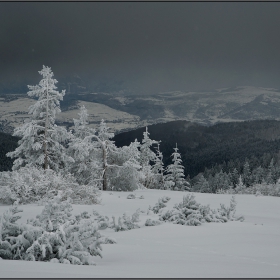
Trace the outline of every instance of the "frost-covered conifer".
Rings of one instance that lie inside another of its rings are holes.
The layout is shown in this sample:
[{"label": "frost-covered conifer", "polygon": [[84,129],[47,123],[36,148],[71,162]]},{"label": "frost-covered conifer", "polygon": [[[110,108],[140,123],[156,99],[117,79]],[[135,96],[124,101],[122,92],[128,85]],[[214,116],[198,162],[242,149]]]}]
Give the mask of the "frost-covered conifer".
[{"label": "frost-covered conifer", "polygon": [[241,176],[240,174],[238,184],[236,185],[235,192],[238,193],[244,193],[246,189],[246,185],[243,184],[243,181]]},{"label": "frost-covered conifer", "polygon": [[177,143],[176,144],[176,148],[174,148],[175,153],[172,153],[172,159],[173,163],[167,166],[166,171],[167,175],[166,176],[165,183],[165,187],[166,189],[179,190],[189,190],[189,185],[187,181],[185,180],[184,171],[184,167],[182,166],[182,162],[180,153],[178,152]]},{"label": "frost-covered conifer", "polygon": [[88,126],[88,115],[87,110],[84,105],[80,107],[79,119],[74,119],[74,132],[71,138],[67,149],[68,153],[75,161],[75,162],[69,164],[68,171],[75,176],[76,180],[81,184],[89,185],[88,184],[96,185],[96,180],[98,179],[96,170],[99,168],[97,158],[97,151],[98,153],[97,142],[90,136],[95,136],[96,131]]},{"label": "frost-covered conifer", "polygon": [[238,182],[239,175],[237,170],[235,167],[233,170],[229,175],[232,183],[234,187],[235,187]]},{"label": "frost-covered conifer", "polygon": [[164,185],[165,177],[164,172],[163,155],[159,147],[160,144],[158,142],[156,153],[155,163],[152,167],[152,173],[154,174],[153,179],[153,188],[160,189],[164,187]]},{"label": "frost-covered conifer", "polygon": [[210,192],[210,187],[208,182],[202,173],[201,176],[200,176],[198,181],[193,187],[194,191],[201,192]]},{"label": "frost-covered conifer", "polygon": [[150,188],[152,185],[152,183],[154,175],[152,171],[152,167],[151,164],[155,162],[156,158],[156,154],[153,152],[151,148],[153,144],[157,144],[158,142],[154,140],[150,139],[148,129],[146,126],[146,130],[143,134],[143,137],[142,142],[140,148],[140,163],[142,167],[142,171],[144,175],[145,180],[144,178],[143,184],[146,188]]},{"label": "frost-covered conifer", "polygon": [[56,86],[57,80],[53,78],[53,73],[50,67],[43,66],[43,69],[38,73],[44,77],[37,86],[28,86],[30,91],[27,94],[31,97],[37,97],[38,99],[35,104],[30,106],[29,113],[32,119],[17,128],[16,128],[13,135],[20,137],[19,144],[15,151],[7,153],[7,157],[16,158],[13,166],[13,170],[16,170],[23,166],[29,165],[42,167],[46,169],[50,168],[56,171],[65,167],[65,164],[73,159],[67,156],[63,144],[68,140],[68,134],[65,128],[57,126],[55,123],[56,114],[60,112],[60,102],[65,94],[66,91],[58,92]]},{"label": "frost-covered conifer", "polygon": [[250,167],[248,161],[246,161],[243,167],[243,182],[247,188],[251,183],[251,174]]}]

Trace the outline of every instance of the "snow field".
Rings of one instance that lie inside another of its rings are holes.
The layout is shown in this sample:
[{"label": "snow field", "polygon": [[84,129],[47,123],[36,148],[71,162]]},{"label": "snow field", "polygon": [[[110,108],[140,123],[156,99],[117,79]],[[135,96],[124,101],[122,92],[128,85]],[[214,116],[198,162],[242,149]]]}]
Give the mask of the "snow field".
[{"label": "snow field", "polygon": [[[243,214],[245,218],[245,222],[210,223],[195,227],[165,223],[158,226],[145,227],[144,223],[148,218],[157,219],[158,215],[146,213],[149,205],[154,206],[160,197],[167,196],[171,198],[166,207],[171,209],[174,204],[182,201],[185,192],[161,190],[136,190],[136,199],[127,199],[129,192],[102,192],[100,205],[74,205],[73,215],[85,211],[92,213],[93,209],[103,215],[107,215],[111,219],[113,215],[118,219],[125,212],[129,217],[139,208],[145,212],[140,214],[140,224],[141,228],[122,232],[114,232],[111,228],[100,232],[105,235],[116,239],[117,244],[103,244],[103,259],[96,258],[97,266],[81,266],[50,263],[0,260],[1,278],[38,278],[43,277],[54,278],[81,278],[85,277],[96,278],[176,278],[180,277],[203,278],[250,278],[278,278],[280,274],[280,205],[278,197],[268,197],[248,195],[236,195],[237,207],[236,215]],[[194,193],[197,201],[203,205],[210,204],[210,208],[218,208],[221,202],[229,206],[231,195]],[[20,206],[23,210],[22,221],[34,217],[41,212],[44,206],[30,205]],[[6,210],[9,206],[0,206],[0,216]],[[142,194],[145,199],[138,199]]]}]

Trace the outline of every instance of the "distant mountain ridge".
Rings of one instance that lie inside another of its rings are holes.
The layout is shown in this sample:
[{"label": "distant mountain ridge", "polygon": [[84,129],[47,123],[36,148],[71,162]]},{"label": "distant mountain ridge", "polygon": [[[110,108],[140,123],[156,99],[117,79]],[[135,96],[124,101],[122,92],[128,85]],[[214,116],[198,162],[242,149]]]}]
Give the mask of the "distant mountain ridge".
[{"label": "distant mountain ridge", "polygon": [[[254,87],[245,86],[241,87],[219,89],[206,92],[184,92],[178,91],[166,92],[150,95],[133,95],[120,91],[112,93],[100,92],[90,92],[80,78],[75,80],[75,82],[63,83],[66,88],[66,94],[61,104],[62,113],[58,115],[58,122],[61,124],[65,123],[70,126],[73,118],[77,118],[77,112],[78,108],[81,104],[85,104],[88,109],[92,111],[89,118],[92,127],[103,118],[113,130],[115,133],[157,123],[163,123],[176,120],[185,120],[198,123],[205,125],[211,125],[223,122],[232,122],[250,120],[263,120],[267,119],[276,120],[280,120],[280,92],[278,89]],[[28,106],[34,101],[25,94],[2,94],[0,97],[0,130],[10,133],[17,126],[27,117]]]}]

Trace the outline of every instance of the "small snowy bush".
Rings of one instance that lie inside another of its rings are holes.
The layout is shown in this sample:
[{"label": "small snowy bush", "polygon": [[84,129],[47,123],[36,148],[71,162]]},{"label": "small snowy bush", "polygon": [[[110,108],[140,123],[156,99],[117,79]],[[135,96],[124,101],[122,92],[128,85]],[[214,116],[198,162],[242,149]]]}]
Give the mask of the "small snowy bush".
[{"label": "small snowy bush", "polygon": [[145,226],[155,226],[161,224],[161,222],[157,220],[147,219],[145,223]]},{"label": "small snowy bush", "polygon": [[140,228],[140,226],[136,223],[140,221],[139,220],[140,209],[137,209],[135,213],[130,217],[128,216],[124,213],[122,217],[119,217],[118,222],[117,224],[116,224],[114,215],[112,218],[113,220],[111,227],[115,229],[116,232],[121,231],[125,231],[133,229]]},{"label": "small snowy bush", "polygon": [[195,198],[193,194],[189,194],[183,197],[183,202],[179,203],[180,204],[175,204],[172,210],[162,211],[159,218],[160,221],[167,221],[172,222],[176,224],[195,226],[201,225],[202,223],[209,222],[226,222],[230,220],[238,220],[242,221],[245,219],[242,217],[236,217],[235,215],[236,203],[234,195],[230,202],[230,207],[225,207],[222,203],[220,209],[216,210],[212,210],[209,205],[204,206],[196,202]]},{"label": "small snowy bush", "polygon": [[156,214],[158,214],[160,210],[161,209],[165,207],[166,207],[166,206],[165,202],[166,204],[170,199],[170,197],[165,196],[163,197],[158,199],[158,201],[153,208],[150,208],[150,210],[151,210]]},{"label": "small snowy bush", "polygon": [[101,244],[111,243],[116,243],[114,239],[101,236],[99,224],[89,216],[88,212],[84,212],[76,216],[71,215],[72,207],[69,201],[61,202],[60,197],[56,197],[47,204],[40,215],[24,224],[19,225],[15,222],[21,217],[16,214],[20,212],[15,204],[6,211],[0,221],[0,257],[4,259],[14,259],[34,261],[43,261],[58,262],[66,264],[91,265],[95,265],[94,258],[96,256],[102,257],[101,251],[102,249]]},{"label": "small snowy bush", "polygon": [[133,194],[129,194],[127,197],[127,199],[135,199],[137,197]]}]

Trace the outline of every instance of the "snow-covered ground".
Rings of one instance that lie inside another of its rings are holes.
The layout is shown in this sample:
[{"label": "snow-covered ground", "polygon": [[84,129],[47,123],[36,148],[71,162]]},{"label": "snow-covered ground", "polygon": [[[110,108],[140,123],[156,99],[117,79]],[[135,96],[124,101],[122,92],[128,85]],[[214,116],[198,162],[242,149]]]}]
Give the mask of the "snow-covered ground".
[{"label": "snow-covered ground", "polygon": [[[131,215],[139,208],[145,212],[140,214],[140,222],[141,228],[123,232],[114,232],[111,228],[100,232],[105,235],[116,239],[117,244],[109,244],[103,245],[103,259],[96,258],[97,266],[86,266],[70,265],[42,262],[35,262],[0,260],[0,278],[49,278],[53,277],[74,278],[88,277],[93,278],[176,278],[180,277],[231,278],[266,278],[270,277],[280,278],[280,198],[248,195],[236,195],[237,207],[237,214],[244,214],[245,222],[212,223],[199,226],[185,226],[168,223],[145,228],[144,224],[147,218],[155,219],[158,215],[152,214],[146,215],[149,205],[154,206],[160,197],[165,196],[172,197],[166,206],[171,209],[175,203],[181,202],[185,193],[177,191],[149,190],[137,190],[135,199],[127,199],[128,192],[104,192],[101,197],[102,201],[100,205],[75,205],[73,213],[79,213],[86,210],[90,213],[94,210],[111,218],[113,215],[117,218],[124,213]],[[205,205],[210,204],[211,208],[218,208],[221,202],[228,206],[232,195],[220,194],[209,194],[195,193],[195,197],[198,202]],[[24,210],[22,214],[22,221],[35,216],[40,213],[43,207],[35,205],[27,205],[20,207]],[[9,207],[1,205],[0,210],[0,216]],[[144,195],[144,199],[139,199],[140,195]]]}]

